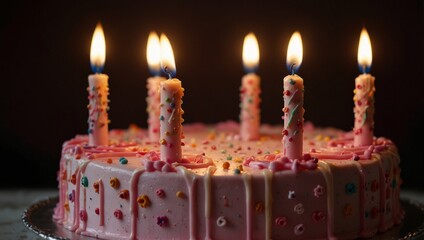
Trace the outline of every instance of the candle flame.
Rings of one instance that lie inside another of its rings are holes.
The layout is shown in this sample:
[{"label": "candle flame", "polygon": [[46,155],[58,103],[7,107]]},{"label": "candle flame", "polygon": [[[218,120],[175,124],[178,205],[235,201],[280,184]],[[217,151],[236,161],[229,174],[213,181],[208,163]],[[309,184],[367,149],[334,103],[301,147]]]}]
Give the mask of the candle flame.
[{"label": "candle flame", "polygon": [[154,75],[159,75],[160,73],[160,63],[161,55],[160,42],[159,37],[156,32],[152,31],[149,35],[148,39],[146,52],[147,60],[150,72]]},{"label": "candle flame", "polygon": [[169,40],[168,39],[165,34],[161,34],[160,38],[161,60],[161,66],[163,71],[171,77],[171,76],[175,76],[176,72],[176,68],[174,56],[173,52],[172,47]]},{"label": "candle flame", "polygon": [[367,31],[364,27],[361,32],[358,49],[358,56],[357,54],[358,65],[361,71],[364,73],[368,72],[370,70],[372,62],[372,51],[370,39]]},{"label": "candle flame", "polygon": [[248,33],[244,39],[243,50],[243,52],[242,57],[245,70],[248,72],[254,72],[257,67],[258,67],[260,54],[259,53],[259,48],[257,39],[254,33]]},{"label": "candle flame", "polygon": [[300,33],[297,31],[292,34],[288,47],[286,61],[287,67],[292,74],[294,74],[299,68],[302,62],[303,56],[303,50],[302,41]]},{"label": "candle flame", "polygon": [[98,23],[94,32],[91,45],[90,58],[91,65],[93,72],[97,73],[101,73],[103,69],[106,57],[106,49],[105,38],[103,30],[101,23]]}]

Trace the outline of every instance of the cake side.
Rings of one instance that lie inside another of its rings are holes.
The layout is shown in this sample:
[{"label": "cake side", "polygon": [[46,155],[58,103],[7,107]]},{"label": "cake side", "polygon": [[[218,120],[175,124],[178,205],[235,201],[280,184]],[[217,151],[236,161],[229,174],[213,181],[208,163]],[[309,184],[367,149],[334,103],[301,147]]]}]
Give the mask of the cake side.
[{"label": "cake side", "polygon": [[[116,143],[113,148],[103,149],[84,147],[86,136],[80,136],[64,144],[59,174],[60,200],[55,210],[55,218],[68,229],[86,235],[109,239],[123,238],[156,239],[220,239],[224,238],[251,239],[300,239],[353,238],[370,236],[379,231],[384,231],[400,221],[402,214],[399,202],[399,158],[395,146],[388,140],[380,139],[371,153],[365,151],[371,149],[357,149],[353,152],[347,150],[348,140],[338,141],[346,134],[333,130],[310,130],[305,141],[311,156],[320,158],[315,169],[277,171],[270,166],[271,159],[278,158],[278,139],[272,126],[261,129],[267,138],[256,142],[242,142],[225,127],[209,129],[199,125],[193,127],[193,134],[186,132],[186,138],[189,142],[183,150],[187,154],[185,163],[172,166],[158,161],[154,144],[143,142],[143,132],[139,130],[120,131],[115,134]],[[228,169],[221,167],[224,162],[231,163]],[[249,161],[245,161],[252,152],[256,153]],[[344,159],[349,152],[349,159]],[[332,159],[325,159],[332,154]]]}]

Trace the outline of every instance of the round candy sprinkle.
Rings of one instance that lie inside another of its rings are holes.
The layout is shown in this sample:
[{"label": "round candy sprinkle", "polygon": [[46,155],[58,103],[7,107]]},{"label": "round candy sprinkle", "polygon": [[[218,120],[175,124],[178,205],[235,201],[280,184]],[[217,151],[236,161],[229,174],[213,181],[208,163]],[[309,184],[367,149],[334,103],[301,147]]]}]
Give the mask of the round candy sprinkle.
[{"label": "round candy sprinkle", "polygon": [[280,217],[282,216],[278,217],[275,219],[275,224],[280,227],[282,227],[286,226],[287,223],[287,219],[284,217]]},{"label": "round candy sprinkle", "polygon": [[84,175],[81,179],[81,185],[85,186],[83,187],[88,187],[89,183],[88,182],[88,178],[85,176]]},{"label": "round candy sprinkle", "polygon": [[157,225],[161,226],[159,227],[164,227],[168,225],[168,218],[165,216],[158,216],[157,219]]},{"label": "round candy sprinkle", "polygon": [[217,219],[216,223],[218,227],[223,227],[225,226],[227,222],[225,218],[226,217],[221,216]]},{"label": "round candy sprinkle", "polygon": [[124,189],[126,190],[121,190],[119,193],[119,197],[122,199],[128,199],[129,197],[129,190]]},{"label": "round candy sprinkle", "polygon": [[115,188],[119,188],[120,184],[119,180],[116,178],[111,178],[109,184],[110,182],[110,185],[111,187],[117,189]]},{"label": "round candy sprinkle", "polygon": [[255,206],[255,211],[258,213],[263,213],[263,212],[265,208],[264,203],[262,202],[258,202]]},{"label": "round candy sprinkle", "polygon": [[87,212],[85,210],[81,210],[79,214],[80,218],[80,220],[84,222],[87,221]]},{"label": "round candy sprinkle", "polygon": [[304,225],[303,224],[299,224],[294,227],[294,231],[295,235],[300,235],[304,233],[305,229]]},{"label": "round candy sprinkle", "polygon": [[148,196],[146,195],[141,195],[137,198],[137,202],[138,202],[140,207],[145,208],[149,207],[150,205],[150,200]]},{"label": "round candy sprinkle", "polygon": [[119,159],[119,162],[123,165],[127,164],[128,163],[128,159],[127,159],[123,157]]},{"label": "round candy sprinkle", "polygon": [[161,198],[164,198],[166,196],[164,190],[163,189],[160,189],[156,190],[156,195]]},{"label": "round candy sprinkle", "polygon": [[230,163],[228,162],[224,162],[222,166],[224,170],[228,170],[230,166]]},{"label": "round candy sprinkle", "polygon": [[96,208],[95,210],[95,214],[98,215],[99,215],[100,211],[99,208]]},{"label": "round candy sprinkle", "polygon": [[177,191],[176,196],[179,198],[185,198],[185,194],[181,191]]},{"label": "round candy sprinkle", "polygon": [[97,181],[93,183],[93,187],[96,193],[99,193],[99,182]]},{"label": "round candy sprinkle", "polygon": [[237,175],[241,174],[241,173],[240,169],[234,169],[234,174]]},{"label": "round candy sprinkle", "polygon": [[115,218],[120,219],[124,218],[123,217],[123,214],[121,210],[118,209],[114,211],[114,214]]}]

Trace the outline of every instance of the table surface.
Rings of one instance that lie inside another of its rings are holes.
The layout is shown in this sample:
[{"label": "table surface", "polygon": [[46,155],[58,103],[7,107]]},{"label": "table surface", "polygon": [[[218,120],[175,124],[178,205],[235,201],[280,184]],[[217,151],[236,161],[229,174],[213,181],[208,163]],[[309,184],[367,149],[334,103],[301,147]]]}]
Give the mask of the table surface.
[{"label": "table surface", "polygon": [[[57,196],[57,190],[48,189],[40,190],[23,189],[15,190],[0,190],[0,235],[2,239],[42,239],[26,228],[21,221],[21,217],[24,210],[34,203],[40,200],[45,199],[50,196]],[[424,204],[424,191],[402,190],[402,198],[406,198],[418,201]]]}]

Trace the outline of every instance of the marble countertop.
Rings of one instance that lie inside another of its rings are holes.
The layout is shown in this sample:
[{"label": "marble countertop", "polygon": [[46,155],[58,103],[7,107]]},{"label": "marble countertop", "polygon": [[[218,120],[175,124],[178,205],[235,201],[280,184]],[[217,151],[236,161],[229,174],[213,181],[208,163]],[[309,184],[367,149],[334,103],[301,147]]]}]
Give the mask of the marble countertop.
[{"label": "marble countertop", "polygon": [[[26,189],[21,189],[17,190],[0,190],[0,235],[2,239],[19,239],[23,240],[28,239],[42,239],[26,228],[21,221],[21,217],[24,210],[34,203],[47,198],[48,197],[57,195],[57,190],[51,189],[38,190]],[[402,190],[402,198],[405,198],[415,200],[424,203],[424,191],[420,191]]]}]

